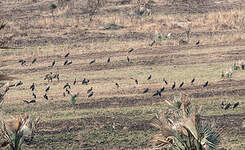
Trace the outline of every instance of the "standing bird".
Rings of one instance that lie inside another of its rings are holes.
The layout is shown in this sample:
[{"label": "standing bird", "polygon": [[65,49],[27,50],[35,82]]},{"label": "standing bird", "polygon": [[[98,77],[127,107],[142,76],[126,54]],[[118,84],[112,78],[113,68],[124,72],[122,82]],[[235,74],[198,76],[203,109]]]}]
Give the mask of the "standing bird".
[{"label": "standing bird", "polygon": [[26,101],[28,100],[24,100],[22,101],[28,104],[33,103],[37,102],[35,101],[37,100]]},{"label": "standing bird", "polygon": [[201,40],[198,40],[195,45],[199,47],[200,41]]},{"label": "standing bird", "polygon": [[115,83],[115,84],[117,87],[118,89],[120,87],[118,83]]},{"label": "standing bird", "polygon": [[174,89],[176,85],[175,81],[173,85],[172,84],[172,89]]},{"label": "standing bird", "polygon": [[133,80],[134,80],[136,84],[138,84],[138,80],[133,78],[129,78]]},{"label": "standing bird", "polygon": [[179,89],[180,87],[181,89],[184,84],[184,82],[183,82],[179,85]]},{"label": "standing bird", "polygon": [[146,88],[143,92],[144,94],[148,92],[149,90],[149,88]]},{"label": "standing bird", "polygon": [[86,93],[90,93],[93,89],[93,87],[92,87],[86,91],[88,92]]},{"label": "standing bird", "polygon": [[63,88],[63,89],[68,88],[70,89],[71,88],[69,84],[67,83],[66,83]]},{"label": "standing bird", "polygon": [[224,101],[223,100],[222,103],[220,105],[223,110],[225,106]]},{"label": "standing bird", "polygon": [[205,81],[207,82],[203,85],[203,89],[204,88],[208,86],[208,81]]},{"label": "standing bird", "polygon": [[227,105],[223,108],[226,110],[230,108],[231,104],[230,103],[226,104]]},{"label": "standing bird", "polygon": [[72,61],[71,61],[66,64],[68,65],[72,64]]},{"label": "standing bird", "polygon": [[91,92],[88,96],[88,98],[92,96],[93,96],[93,92]]},{"label": "standing bird", "polygon": [[89,80],[85,78],[84,78],[82,82],[83,86],[85,84],[86,86],[89,82]]},{"label": "standing bird", "polygon": [[155,97],[153,96],[158,96],[158,94],[161,98],[161,92],[157,90],[152,96]]},{"label": "standing bird", "polygon": [[191,84],[193,84],[195,80],[195,79],[194,77],[191,81]]},{"label": "standing bird", "polygon": [[151,79],[151,75],[149,75],[147,79],[148,80],[150,80]]},{"label": "standing bird", "polygon": [[20,82],[16,83],[15,87],[16,85],[16,87],[22,85],[24,83],[22,81],[18,81]]},{"label": "standing bird", "polygon": [[21,67],[22,66],[26,63],[26,61],[22,59],[17,62],[21,63]]},{"label": "standing bird", "polygon": [[235,103],[233,106],[233,111],[237,106],[238,108],[239,103],[240,102]]},{"label": "standing bird", "polygon": [[33,58],[32,64],[34,64],[37,60],[37,58],[35,58],[34,60]]},{"label": "standing bird", "polygon": [[167,86],[168,84],[168,83],[166,79],[164,77],[163,79],[163,83],[164,81]]},{"label": "standing bird", "polygon": [[0,28],[1,31],[7,24],[8,23],[1,23]]},{"label": "standing bird", "polygon": [[163,92],[165,89],[165,87],[162,87],[160,90],[160,92]]},{"label": "standing bird", "polygon": [[66,59],[70,54],[69,51],[65,56]]},{"label": "standing bird", "polygon": [[64,63],[64,65],[67,65],[68,61],[67,59]]},{"label": "standing bird", "polygon": [[48,92],[50,90],[50,86],[48,86],[45,90],[45,92]]},{"label": "standing bird", "polygon": [[127,52],[130,53],[135,49],[132,48]]},{"label": "standing bird", "polygon": [[156,41],[154,39],[151,44],[148,45],[152,47],[154,45]]},{"label": "standing bird", "polygon": [[127,61],[130,62],[130,59],[127,55]]},{"label": "standing bird", "polygon": [[56,63],[54,59],[54,61],[52,63],[51,67],[54,67],[55,63]]},{"label": "standing bird", "polygon": [[110,63],[110,57],[108,57],[107,62],[108,63]]},{"label": "standing bird", "polygon": [[73,84],[74,86],[77,82],[75,77],[75,81],[74,79]]},{"label": "standing bird", "polygon": [[66,92],[69,96],[70,95],[70,91],[67,89],[66,88]]},{"label": "standing bird", "polygon": [[33,95],[34,99],[36,99],[36,94],[35,93],[31,94]]},{"label": "standing bird", "polygon": [[42,96],[47,100],[48,100],[48,97],[46,93],[44,93],[46,94]]},{"label": "standing bird", "polygon": [[95,63],[95,59],[89,62],[91,63],[88,64],[91,64]]},{"label": "standing bird", "polygon": [[33,92],[35,88],[34,82],[30,87],[30,88]]},{"label": "standing bird", "polygon": [[135,78],[135,83],[138,84],[138,80],[136,79]]}]

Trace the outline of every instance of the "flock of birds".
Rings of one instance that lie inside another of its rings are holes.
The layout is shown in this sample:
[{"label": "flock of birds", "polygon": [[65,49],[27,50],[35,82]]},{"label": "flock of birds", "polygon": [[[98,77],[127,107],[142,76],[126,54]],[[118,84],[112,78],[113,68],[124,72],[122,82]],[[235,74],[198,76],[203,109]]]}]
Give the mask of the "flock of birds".
[{"label": "flock of birds", "polygon": [[229,103],[225,104],[222,100],[221,107],[222,109],[227,110],[230,108],[234,109],[233,110],[238,107],[239,103],[239,102],[234,103],[233,107],[231,103]]},{"label": "flock of birds", "polygon": [[[79,93],[74,95],[70,92],[71,87],[69,83],[66,83],[63,88],[64,89],[63,96],[65,97],[67,94],[73,97],[77,97]],[[50,72],[50,73],[45,75],[44,80],[48,80],[48,82],[52,81],[53,79],[57,79],[59,82],[59,74]],[[34,94],[35,88],[35,83],[33,83],[30,87],[30,89],[32,92],[33,99],[29,101],[27,100],[22,101],[26,103],[28,104],[32,103],[36,103],[36,99],[37,97],[35,93]],[[161,97],[162,93],[165,89],[164,85],[162,88],[153,93],[152,97],[159,96]],[[24,82],[20,81],[15,84],[10,85],[6,88],[5,93],[12,87],[17,87],[23,85],[23,83]],[[63,64],[64,66],[73,64],[72,63],[72,61],[69,61],[68,58],[70,54],[71,53],[67,53],[64,57],[66,59]],[[48,93],[51,87],[49,85],[45,90],[45,92],[43,96],[44,99],[49,100]],[[94,95],[93,88],[92,86],[91,88],[87,90],[87,97],[89,98],[93,96]],[[223,101],[220,107],[226,110],[230,108],[231,106],[231,104],[230,103],[226,104],[225,105]],[[81,81],[83,85],[88,85],[88,84],[90,81],[91,80],[85,78]],[[18,61],[20,64],[22,66],[26,65],[27,62],[24,60],[22,59]],[[176,82],[173,82],[172,86],[171,84],[171,89],[173,90],[177,88]],[[178,86],[179,90],[180,89],[183,87],[185,83],[183,82],[181,82]],[[55,59],[50,66],[47,66],[52,68],[55,66],[56,62]],[[209,82],[207,81],[201,86],[204,88],[208,86]],[[144,89],[143,94],[147,93],[151,90],[149,88],[145,88],[147,89]],[[138,80],[134,78],[129,78],[135,81],[135,84],[139,84]],[[36,63],[37,62],[37,58],[34,58],[31,63],[32,64]],[[163,77],[163,82],[167,85],[169,84],[167,80],[164,78]],[[195,81],[195,77],[190,81],[191,85],[193,85]],[[239,104],[239,102],[238,102],[234,104],[233,109],[236,108]],[[130,48],[132,49],[129,49],[128,53],[132,53],[134,50],[134,48]],[[107,63],[110,63],[111,61],[111,57],[109,57],[108,56]],[[94,59],[88,63],[91,64],[95,63],[96,60]],[[79,82],[75,79],[72,84],[75,85]],[[120,88],[120,87],[119,83],[115,83],[116,88]],[[148,46],[153,46],[156,42],[155,40]],[[199,40],[196,42],[196,46],[200,47],[199,46],[200,42]],[[147,78],[147,80],[150,80],[152,77],[150,74]],[[127,55],[127,61],[130,62],[130,59]]]}]

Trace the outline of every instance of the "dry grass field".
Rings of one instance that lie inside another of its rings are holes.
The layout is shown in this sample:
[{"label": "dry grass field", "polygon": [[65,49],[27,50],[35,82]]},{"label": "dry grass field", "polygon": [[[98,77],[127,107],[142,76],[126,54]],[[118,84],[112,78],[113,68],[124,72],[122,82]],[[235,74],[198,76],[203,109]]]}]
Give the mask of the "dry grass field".
[{"label": "dry grass field", "polygon": [[[222,78],[220,74],[229,70],[234,64],[245,60],[245,0],[239,0],[154,0],[149,2],[145,0],[140,0],[141,4],[145,3],[149,14],[139,15],[135,11],[140,7],[136,0],[104,0],[103,6],[99,7],[93,16],[89,16],[89,8],[86,0],[0,0],[0,20],[7,23],[4,29],[0,31],[0,38],[6,41],[0,49],[0,74],[5,74],[18,78],[10,82],[10,85],[22,81],[23,85],[11,88],[4,97],[4,101],[1,105],[1,119],[5,119],[13,116],[27,114],[41,118],[40,124],[32,142],[24,144],[23,149],[43,150],[60,149],[68,150],[87,149],[153,149],[152,137],[159,132],[150,125],[151,120],[158,112],[168,109],[165,101],[184,94],[188,96],[196,106],[202,106],[204,119],[214,123],[224,129],[219,148],[224,148],[228,150],[245,150],[245,69],[232,70],[232,78]],[[63,87],[67,82],[72,87],[68,90],[73,94],[79,94],[74,105],[70,102],[70,98]],[[54,79],[51,83],[44,79],[45,75],[51,72],[59,74],[60,80]],[[239,101],[239,106],[234,109],[225,110],[220,107],[222,102],[234,104]],[[33,100],[33,94],[29,87],[35,82],[36,103],[27,104],[22,100]],[[116,24],[122,28],[116,29],[103,29],[107,24]],[[161,96],[151,96],[162,87],[166,87]],[[87,91],[92,87],[93,95],[89,98]],[[71,65],[64,65],[65,60],[72,61]],[[88,84],[81,84],[84,78],[89,80]],[[22,59],[26,61],[22,66],[18,61]],[[207,87],[203,88],[205,81],[209,82]],[[180,82],[184,82],[183,88],[179,88]],[[163,77],[168,81],[167,86],[163,81]],[[49,85],[51,89],[47,92],[44,91]],[[58,8],[51,8],[51,4],[55,4]],[[48,101],[42,96],[47,93]],[[142,93],[146,88],[150,90],[146,93]],[[171,88],[176,81],[176,88]],[[133,47],[133,52],[127,52]],[[37,61],[32,64],[34,57]],[[56,64],[51,67],[53,60]],[[106,62],[110,56],[110,63]],[[153,40],[157,41],[151,46]],[[66,53],[71,54],[65,58]],[[133,80],[137,78],[138,84]],[[199,40],[201,44],[195,44]],[[75,78],[77,83],[73,85]],[[184,40],[188,43],[179,42]],[[191,84],[193,77],[195,81]],[[151,74],[151,79],[147,79]],[[92,60],[96,61],[90,64]],[[119,84],[118,88],[115,83]]]}]

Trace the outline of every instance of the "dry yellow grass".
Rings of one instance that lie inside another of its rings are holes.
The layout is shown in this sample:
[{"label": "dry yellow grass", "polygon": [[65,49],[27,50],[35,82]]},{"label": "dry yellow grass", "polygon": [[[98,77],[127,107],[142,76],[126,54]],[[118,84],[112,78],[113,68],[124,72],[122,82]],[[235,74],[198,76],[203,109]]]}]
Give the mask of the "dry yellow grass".
[{"label": "dry yellow grass", "polygon": [[[213,116],[214,115],[235,114],[239,115],[244,109],[243,96],[229,94],[244,89],[243,83],[245,79],[243,71],[234,71],[232,80],[221,80],[221,72],[230,68],[232,64],[244,56],[244,44],[245,34],[241,32],[244,28],[243,20],[245,11],[243,9],[225,10],[200,14],[182,14],[170,13],[166,15],[163,10],[157,10],[150,16],[129,16],[125,10],[136,6],[136,2],[125,5],[113,5],[117,2],[112,1],[108,7],[101,9],[95,17],[93,22],[89,23],[87,18],[81,17],[78,9],[74,7],[77,12],[72,16],[66,15],[70,8],[66,7],[54,11],[54,18],[49,10],[35,10],[42,15],[36,18],[31,15],[29,20],[13,20],[8,23],[8,30],[1,33],[11,36],[14,32],[17,36],[12,40],[29,44],[19,49],[9,50],[0,50],[2,65],[0,70],[11,71],[11,75],[19,77],[10,83],[13,84],[21,80],[25,83],[20,87],[14,87],[6,94],[3,109],[6,116],[30,113],[36,116],[42,115],[44,119],[41,134],[36,136],[38,149],[52,149],[55,145],[57,149],[71,146],[75,149],[97,146],[107,149],[112,149],[119,145],[126,149],[148,149],[150,136],[156,133],[146,125],[157,111],[166,108],[163,98],[151,97],[154,92],[165,85],[166,89],[162,96],[173,98],[172,95],[177,95],[181,92],[205,97],[203,98],[194,98],[193,102],[197,105],[202,105],[206,111],[205,115]],[[72,83],[75,78],[80,81],[78,86],[72,86],[71,93],[81,93],[77,100],[77,105],[71,106],[69,96],[63,97],[63,87],[65,83]],[[244,140],[238,136],[231,135],[232,139],[224,139],[222,146],[231,148],[232,146],[237,150]],[[49,83],[43,81],[44,75],[50,72],[60,73],[61,81]],[[235,110],[230,109],[226,111],[219,108],[222,100],[233,103],[238,101],[242,104]],[[38,83],[35,92],[37,96],[37,103],[28,105],[22,101],[33,99],[32,92],[29,88],[33,82]],[[119,30],[101,30],[99,29],[110,22],[125,27]],[[167,35],[172,32],[171,37],[161,40],[157,40],[156,44],[151,47],[148,45],[156,38],[157,34]],[[188,45],[179,45],[179,39],[185,39],[189,27],[192,34]],[[185,82],[183,90],[170,90],[174,80],[177,86],[183,81]],[[74,62],[69,66],[63,66],[65,60],[64,56],[68,51],[72,54],[67,58]],[[52,86],[48,94],[50,99],[46,101],[43,97],[46,86]],[[87,99],[87,91],[91,86],[95,91],[93,97]],[[91,79],[89,85],[80,85],[83,78]],[[22,66],[18,63],[19,59],[27,60],[27,66]],[[205,89],[200,88],[208,80],[211,86]],[[56,59],[56,66],[52,69],[47,67]],[[19,3],[9,2],[3,4],[13,4],[9,7],[17,7]],[[170,82],[167,86],[162,82],[163,76]],[[124,105],[124,100],[132,101],[132,106]],[[38,58],[34,65],[29,65],[34,57]],[[193,77],[197,77],[193,87],[190,83]],[[32,44],[31,38],[39,40],[39,36],[41,40],[36,43]],[[96,59],[96,64],[87,65],[92,59]],[[140,82],[137,86],[131,78],[136,78]],[[227,141],[232,142],[233,139],[239,141],[231,146]],[[77,136],[81,136],[77,143],[72,139]],[[166,2],[155,0],[157,6]],[[118,9],[123,10],[110,13],[106,11]],[[119,124],[119,130],[114,130],[114,124]],[[145,88],[150,88],[150,92],[143,94]],[[130,57],[132,63],[127,63],[126,56]],[[129,48],[135,48],[134,52],[128,53]],[[111,55],[111,61],[108,65],[106,60]],[[120,88],[116,89],[115,82],[119,82]],[[43,43],[43,37],[49,39],[47,43]],[[63,43],[55,39],[68,39]],[[201,43],[199,47],[195,45],[198,39]],[[21,1],[31,5],[29,0]],[[152,80],[145,79],[151,74]],[[215,92],[219,95],[212,96]],[[31,27],[26,29],[22,26]]]}]

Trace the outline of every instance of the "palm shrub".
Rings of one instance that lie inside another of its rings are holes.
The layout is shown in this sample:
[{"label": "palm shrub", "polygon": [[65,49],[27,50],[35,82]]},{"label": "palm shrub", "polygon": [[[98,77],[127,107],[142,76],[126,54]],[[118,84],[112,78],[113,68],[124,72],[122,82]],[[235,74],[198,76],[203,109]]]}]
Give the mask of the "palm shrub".
[{"label": "palm shrub", "polygon": [[169,110],[165,112],[158,115],[152,119],[151,125],[161,130],[160,134],[154,136],[153,141],[154,145],[158,148],[166,150],[215,150],[220,141],[219,136],[220,138],[221,131],[212,127],[201,120],[200,109],[192,109],[190,100],[186,99],[184,100],[180,100],[166,101],[169,106]]},{"label": "palm shrub", "polygon": [[75,105],[76,101],[76,96],[70,95],[70,100],[72,105]]},{"label": "palm shrub", "polygon": [[33,138],[34,133],[37,129],[37,125],[39,124],[40,118],[35,119],[27,115],[27,116],[16,118],[18,119],[14,119],[3,121],[2,122],[2,132],[6,140],[4,146],[5,146],[9,145],[11,150],[21,150],[22,144],[26,141],[30,139],[31,141]]},{"label": "palm shrub", "polygon": [[70,96],[70,101],[72,105],[75,105],[76,101],[76,97],[80,94],[78,93],[73,95],[71,93]]},{"label": "palm shrub", "polygon": [[[22,128],[24,127],[25,123],[21,121],[19,121],[14,124],[11,121],[11,125],[9,122],[9,124],[3,121],[2,124],[2,130],[9,144],[11,149],[14,150],[21,150],[21,147],[24,141],[23,132]],[[17,128],[11,128],[11,126],[15,126]]]}]

